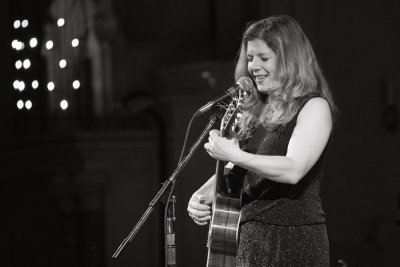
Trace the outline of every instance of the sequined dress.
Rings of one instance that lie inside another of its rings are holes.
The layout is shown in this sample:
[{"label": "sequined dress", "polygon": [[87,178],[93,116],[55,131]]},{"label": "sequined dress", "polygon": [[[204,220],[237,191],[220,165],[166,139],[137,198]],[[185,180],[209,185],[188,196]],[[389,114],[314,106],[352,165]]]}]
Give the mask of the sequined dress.
[{"label": "sequined dress", "polygon": [[[274,182],[237,166],[232,169],[232,173],[244,173],[242,193],[242,203],[240,229],[240,239],[237,257],[237,266],[244,267],[279,266],[286,267],[297,266],[308,267],[315,266],[322,267],[329,266],[329,245],[325,223],[325,214],[322,208],[320,196],[320,185],[323,164],[326,157],[328,144],[317,162],[303,178],[297,184],[293,185]],[[267,129],[261,126],[254,126],[250,137],[242,149],[251,153],[266,155],[286,155],[288,144],[296,123],[298,115],[305,103],[312,98],[320,96],[314,94],[301,99],[301,108],[291,121],[284,125],[274,129]]]}]

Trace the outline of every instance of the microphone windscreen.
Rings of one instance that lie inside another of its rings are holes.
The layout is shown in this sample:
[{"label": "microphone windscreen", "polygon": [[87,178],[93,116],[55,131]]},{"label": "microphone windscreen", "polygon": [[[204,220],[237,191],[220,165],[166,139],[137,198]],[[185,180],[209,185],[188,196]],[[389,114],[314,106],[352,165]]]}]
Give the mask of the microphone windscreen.
[{"label": "microphone windscreen", "polygon": [[247,77],[242,77],[238,79],[237,83],[242,90],[246,92],[250,92],[252,87],[253,87],[253,82],[251,78]]}]

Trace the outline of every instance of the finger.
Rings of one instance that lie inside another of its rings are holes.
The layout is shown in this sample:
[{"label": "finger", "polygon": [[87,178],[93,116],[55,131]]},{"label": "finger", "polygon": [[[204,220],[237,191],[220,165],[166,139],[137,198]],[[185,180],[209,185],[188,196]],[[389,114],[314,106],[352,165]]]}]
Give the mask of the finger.
[{"label": "finger", "polygon": [[203,226],[201,225],[206,225],[209,223],[207,222],[199,222],[195,220],[193,221],[198,225]]},{"label": "finger", "polygon": [[219,131],[215,129],[213,130],[212,130],[209,132],[210,138],[215,139],[219,137],[220,137],[220,131]]},{"label": "finger", "polygon": [[200,203],[200,200],[199,199],[195,197],[196,198],[191,198],[193,199],[189,201],[189,203],[188,208],[192,208],[198,210],[207,210],[211,209],[210,205],[206,204]]},{"label": "finger", "polygon": [[211,147],[210,143],[206,143],[205,142],[204,147],[207,152],[210,148]]},{"label": "finger", "polygon": [[213,199],[211,196],[197,195],[196,198],[198,199],[200,204],[203,204],[207,205],[211,203],[212,203]]},{"label": "finger", "polygon": [[203,217],[208,216],[212,213],[210,211],[204,210],[189,209],[189,215],[190,215],[198,217]]},{"label": "finger", "polygon": [[220,136],[221,131],[220,133],[220,131],[216,129],[212,129],[209,133],[211,136],[211,134],[215,134],[216,136]]},{"label": "finger", "polygon": [[209,146],[211,146],[211,145],[214,141],[214,139],[210,136],[209,136],[208,140],[209,144],[208,142]]},{"label": "finger", "polygon": [[200,222],[206,222],[210,220],[211,218],[211,216],[205,216],[201,217],[195,217],[194,220]]},{"label": "finger", "polygon": [[200,203],[199,200],[196,199],[196,201],[190,201],[188,208],[190,208],[198,210],[210,210],[211,207],[209,205]]}]

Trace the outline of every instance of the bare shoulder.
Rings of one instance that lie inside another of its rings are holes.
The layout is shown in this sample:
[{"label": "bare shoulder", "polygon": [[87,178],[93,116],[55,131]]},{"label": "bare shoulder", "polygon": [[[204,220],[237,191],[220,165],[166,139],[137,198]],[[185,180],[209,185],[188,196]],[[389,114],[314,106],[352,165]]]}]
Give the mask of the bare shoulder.
[{"label": "bare shoulder", "polygon": [[332,121],[332,116],[330,106],[328,102],[324,98],[320,97],[316,97],[309,100],[308,100],[301,110],[298,117],[298,122],[302,120],[315,120],[317,121],[322,120],[330,124]]}]

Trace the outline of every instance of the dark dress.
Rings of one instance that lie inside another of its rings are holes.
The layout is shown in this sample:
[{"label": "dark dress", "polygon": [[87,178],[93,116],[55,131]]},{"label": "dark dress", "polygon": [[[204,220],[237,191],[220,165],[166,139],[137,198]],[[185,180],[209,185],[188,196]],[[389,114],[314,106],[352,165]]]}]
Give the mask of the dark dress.
[{"label": "dark dress", "polygon": [[[322,209],[320,196],[320,185],[323,163],[326,157],[328,144],[323,153],[316,163],[304,177],[297,184],[293,185],[274,182],[237,166],[232,169],[232,173],[244,173],[242,196],[242,203],[240,227],[240,238],[237,256],[237,266],[250,266],[254,267],[263,266],[280,266],[284,267],[299,266],[306,267],[313,266],[324,267],[329,266],[329,246],[325,222],[325,214]],[[301,108],[291,121],[274,129],[267,129],[261,126],[255,126],[242,149],[251,153],[266,155],[286,155],[288,144],[296,123],[299,112],[308,100],[319,95],[313,94],[301,99]]]}]

